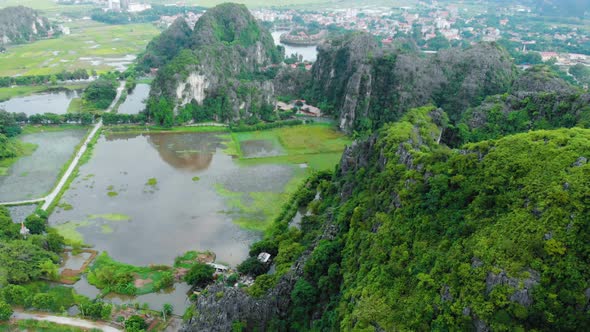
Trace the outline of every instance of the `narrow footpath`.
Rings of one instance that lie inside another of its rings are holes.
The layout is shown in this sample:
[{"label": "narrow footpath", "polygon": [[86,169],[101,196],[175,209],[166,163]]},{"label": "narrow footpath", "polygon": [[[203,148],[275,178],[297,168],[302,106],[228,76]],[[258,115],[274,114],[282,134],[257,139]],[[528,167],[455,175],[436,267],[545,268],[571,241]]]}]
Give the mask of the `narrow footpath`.
[{"label": "narrow footpath", "polygon": [[19,320],[32,320],[53,322],[53,323],[78,327],[86,329],[97,329],[101,330],[105,332],[120,332],[121,330],[114,327],[110,326],[105,323],[97,322],[76,318],[67,317],[50,315],[41,313],[29,313],[17,311],[13,314],[12,319]]},{"label": "narrow footpath", "polygon": [[[46,211],[51,205],[65,185],[67,181],[77,167],[82,156],[87,149],[88,145],[103,125],[102,119],[95,124],[92,130],[78,151],[76,155],[54,189],[46,196],[42,198],[27,200],[8,202],[0,202],[0,205],[20,205],[40,202],[45,201],[41,208]],[[125,87],[126,82],[122,81],[118,87],[116,96],[112,103],[104,112],[111,112],[119,100]]]}]

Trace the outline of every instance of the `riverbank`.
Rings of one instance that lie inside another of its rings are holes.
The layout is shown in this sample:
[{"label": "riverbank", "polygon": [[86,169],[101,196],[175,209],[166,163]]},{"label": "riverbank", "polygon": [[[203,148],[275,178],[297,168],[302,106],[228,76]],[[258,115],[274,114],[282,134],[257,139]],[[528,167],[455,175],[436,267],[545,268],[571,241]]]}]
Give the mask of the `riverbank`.
[{"label": "riverbank", "polygon": [[76,83],[72,84],[64,84],[52,86],[41,85],[33,86],[26,86],[6,87],[0,88],[0,102],[6,101],[12,98],[17,97],[22,97],[32,95],[38,93],[45,93],[59,91],[63,89],[68,90],[81,90],[87,87],[88,83]]}]

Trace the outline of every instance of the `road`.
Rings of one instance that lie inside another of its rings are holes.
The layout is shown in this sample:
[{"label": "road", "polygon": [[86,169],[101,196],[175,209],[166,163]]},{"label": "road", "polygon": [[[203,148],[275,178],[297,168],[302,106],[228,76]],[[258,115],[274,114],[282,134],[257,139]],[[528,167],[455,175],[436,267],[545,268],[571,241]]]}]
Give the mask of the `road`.
[{"label": "road", "polygon": [[[79,163],[82,156],[87,149],[89,143],[103,125],[102,119],[95,124],[92,130],[85,140],[83,144],[78,151],[76,155],[54,189],[53,189],[49,195],[41,198],[29,200],[10,202],[0,202],[0,205],[19,205],[29,203],[35,203],[43,201],[42,209],[46,211],[56,198],[65,185],[67,181],[72,174]],[[104,112],[111,112],[119,100],[125,87],[125,81],[122,81],[118,87],[116,96],[112,103]]]},{"label": "road", "polygon": [[110,326],[104,323],[97,322],[80,319],[76,318],[57,316],[50,315],[38,313],[15,312],[12,317],[13,319],[18,320],[27,320],[29,319],[41,321],[47,321],[59,324],[66,325],[74,326],[87,329],[97,329],[101,330],[105,332],[120,332],[121,330]]}]

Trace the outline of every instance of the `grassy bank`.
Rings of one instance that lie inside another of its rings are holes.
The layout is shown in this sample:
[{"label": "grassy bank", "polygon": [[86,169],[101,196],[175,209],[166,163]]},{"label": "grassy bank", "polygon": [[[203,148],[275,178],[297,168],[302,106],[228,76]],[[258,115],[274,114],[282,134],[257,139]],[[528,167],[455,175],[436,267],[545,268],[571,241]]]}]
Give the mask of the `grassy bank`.
[{"label": "grassy bank", "polygon": [[0,332],[32,331],[43,332],[87,332],[89,329],[85,329],[66,325],[62,325],[51,322],[34,320],[30,319],[31,320],[22,320],[6,322],[0,323]]},{"label": "grassy bank", "polygon": [[116,134],[136,134],[159,133],[188,133],[211,132],[227,132],[230,130],[226,127],[214,126],[178,126],[169,128],[157,126],[133,125],[113,125],[111,126],[105,126],[104,133],[106,136]]},{"label": "grassy bank", "polygon": [[25,156],[29,156],[35,151],[38,146],[35,144],[21,141],[16,138],[11,138],[10,140],[12,145],[16,148],[17,155],[13,157],[0,159],[0,176],[4,176],[8,174],[9,168],[17,161],[21,158]]},{"label": "grassy bank", "polygon": [[86,126],[74,124],[63,124],[59,125],[27,125],[22,127],[22,131],[21,135],[32,134],[36,133],[49,132],[55,132],[67,130],[88,129],[90,126]]},{"label": "grassy bank", "polygon": [[80,84],[63,85],[47,86],[43,85],[31,86],[4,87],[0,88],[0,101],[4,101],[16,97],[26,96],[38,93],[46,92],[61,88],[66,89],[73,90],[77,90],[84,89],[87,85],[85,82]]},{"label": "grassy bank", "polygon": [[94,263],[91,267],[87,277],[89,283],[102,290],[104,295],[111,292],[128,295],[139,295],[151,293],[173,285],[174,279],[171,266],[155,266],[145,267],[135,266],[114,261],[105,251],[95,259]]},{"label": "grassy bank", "polygon": [[[243,166],[253,166],[267,164],[282,164],[291,166],[293,171],[291,180],[286,184],[281,193],[271,192],[239,192],[231,191],[219,184],[216,185],[216,190],[219,195],[225,198],[228,213],[232,215],[234,222],[243,228],[260,231],[266,231],[271,222],[280,213],[281,208],[304,180],[315,171],[332,170],[339,161],[345,146],[351,144],[351,139],[335,129],[332,124],[312,124],[290,127],[285,127],[262,131],[244,132],[235,132],[219,135],[225,140],[226,146],[225,153],[238,157],[236,162]],[[269,141],[271,146],[280,145],[281,155],[277,156],[254,158],[246,158],[241,148],[242,143],[250,141],[262,141]]]}]

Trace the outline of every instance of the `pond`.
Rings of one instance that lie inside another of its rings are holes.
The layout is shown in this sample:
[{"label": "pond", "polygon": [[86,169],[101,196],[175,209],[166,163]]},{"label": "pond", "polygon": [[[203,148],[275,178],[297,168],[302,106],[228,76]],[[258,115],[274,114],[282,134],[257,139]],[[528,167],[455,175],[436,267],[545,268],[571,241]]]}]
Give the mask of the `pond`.
[{"label": "pond", "polygon": [[24,222],[25,218],[30,215],[36,210],[37,206],[37,204],[31,204],[27,205],[23,205],[13,206],[8,207],[9,212],[13,221],[13,222],[18,223]]},{"label": "pond", "polygon": [[285,49],[285,56],[289,56],[295,53],[302,55],[304,60],[310,61],[314,62],[317,57],[317,50],[316,46],[298,46],[283,44],[280,40],[280,36],[284,33],[289,31],[274,31],[271,33],[275,43],[275,45],[282,45]]},{"label": "pond", "polygon": [[[161,310],[164,304],[168,303],[173,306],[173,313],[177,315],[182,315],[187,307],[190,305],[188,294],[190,290],[190,286],[183,282],[174,284],[174,286],[156,293],[152,293],[138,296],[129,296],[110,293],[103,298],[107,302],[115,304],[130,304],[139,303],[140,305],[147,303],[152,310]],[[86,275],[83,275],[79,281],[72,286],[76,291],[77,293],[88,297],[92,299],[96,298],[100,293],[100,290],[87,282]]]},{"label": "pond", "polygon": [[[295,166],[283,164],[263,164],[248,166],[239,165],[231,156],[223,152],[224,140],[214,133],[170,133],[166,134],[123,135],[113,134],[109,138],[101,137],[95,147],[92,159],[80,168],[79,175],[61,200],[63,206],[71,205],[72,209],[56,209],[48,221],[62,230],[75,230],[84,241],[100,251],[107,251],[115,260],[135,265],[164,264],[171,265],[176,257],[189,250],[205,251],[211,249],[217,256],[217,261],[234,266],[247,257],[249,245],[261,237],[261,233],[243,229],[236,225],[236,220],[243,217],[224,196],[250,192],[281,193],[294,174]],[[248,218],[258,218],[255,210]]]},{"label": "pond", "polygon": [[25,142],[32,143],[37,145],[37,149],[29,156],[22,157],[10,167],[6,176],[0,176],[0,201],[12,201],[39,198],[45,195],[52,189],[65,162],[69,160],[73,153],[75,148],[86,134],[86,130],[81,129],[77,130],[67,130],[55,132],[46,132],[24,135],[20,139]]},{"label": "pond", "polygon": [[62,91],[56,92],[42,93],[19,97],[15,97],[0,103],[0,109],[3,109],[8,112],[19,113],[24,113],[28,116],[35,114],[50,113],[61,114],[65,114],[72,99],[80,97],[81,91],[67,89]]},{"label": "pond", "polygon": [[149,95],[150,89],[150,84],[137,84],[131,93],[128,94],[124,102],[120,106],[117,112],[123,114],[137,114],[145,109],[146,101]]}]

